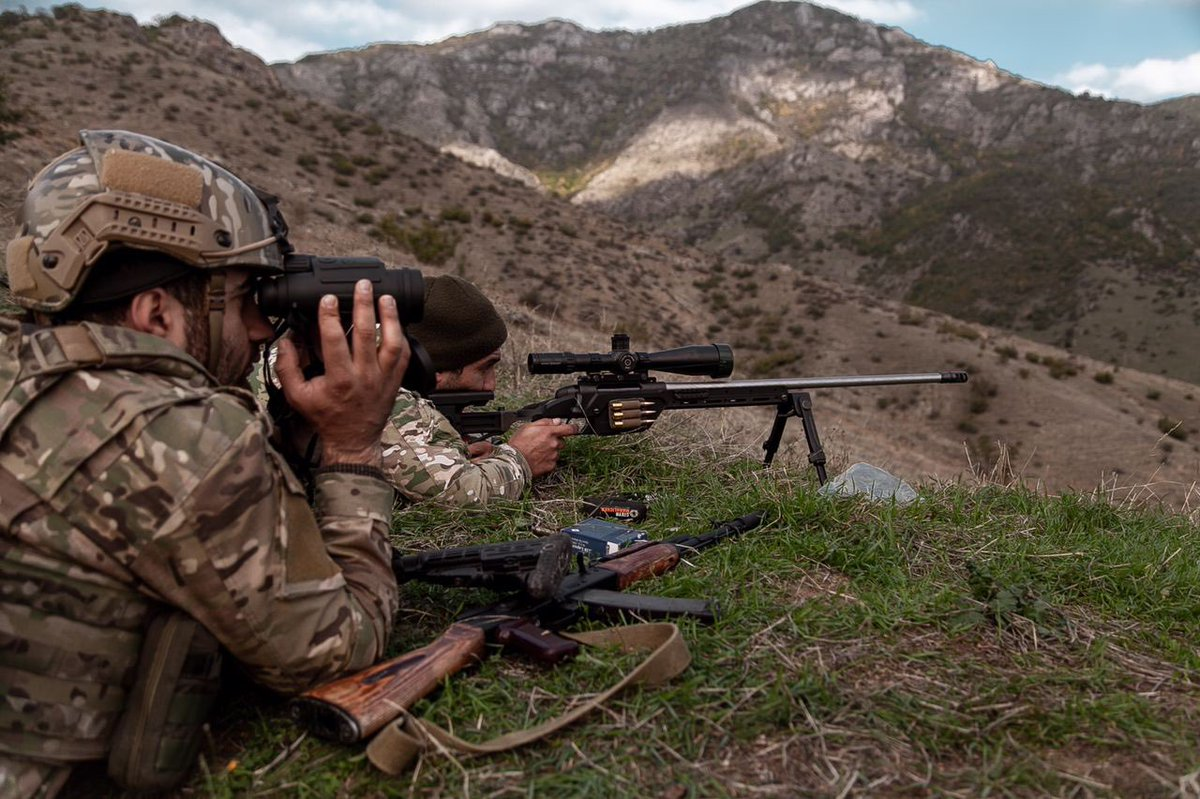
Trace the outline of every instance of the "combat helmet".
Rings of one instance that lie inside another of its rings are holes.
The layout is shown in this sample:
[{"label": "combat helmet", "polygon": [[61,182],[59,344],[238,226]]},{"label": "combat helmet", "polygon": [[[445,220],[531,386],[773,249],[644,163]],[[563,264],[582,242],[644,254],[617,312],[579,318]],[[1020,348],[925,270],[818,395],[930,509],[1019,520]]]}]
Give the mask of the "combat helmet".
[{"label": "combat helmet", "polygon": [[180,147],[142,134],[112,130],[79,132],[82,146],[49,163],[30,183],[19,221],[18,234],[7,246],[8,284],[15,303],[29,310],[51,313],[63,310],[78,297],[90,271],[105,252],[117,246],[165,253],[185,265],[206,270],[240,267],[273,272],[281,272],[287,231],[273,203],[269,207],[249,185],[220,165]]}]

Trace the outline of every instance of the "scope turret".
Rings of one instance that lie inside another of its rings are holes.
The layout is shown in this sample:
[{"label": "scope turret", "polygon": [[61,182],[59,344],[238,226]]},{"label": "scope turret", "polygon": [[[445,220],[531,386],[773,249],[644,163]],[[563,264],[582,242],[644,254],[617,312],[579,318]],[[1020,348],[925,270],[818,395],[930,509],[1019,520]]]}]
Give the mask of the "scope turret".
[{"label": "scope turret", "polygon": [[613,337],[613,350],[608,353],[579,353],[557,352],[531,353],[528,357],[528,367],[531,374],[566,374],[576,372],[592,374],[609,373],[619,375],[626,375],[654,370],[674,374],[723,378],[732,375],[734,360],[732,350],[727,344],[692,345],[655,352],[636,352],[628,350],[628,337],[619,334]]}]

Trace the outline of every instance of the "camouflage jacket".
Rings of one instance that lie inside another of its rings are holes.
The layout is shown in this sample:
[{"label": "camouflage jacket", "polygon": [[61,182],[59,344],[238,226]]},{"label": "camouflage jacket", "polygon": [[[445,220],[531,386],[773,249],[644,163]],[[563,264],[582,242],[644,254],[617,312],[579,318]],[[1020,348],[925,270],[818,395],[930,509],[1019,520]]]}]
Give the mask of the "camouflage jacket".
[{"label": "camouflage jacket", "polygon": [[90,325],[26,330],[0,320],[0,681],[9,696],[25,698],[0,716],[0,752],[73,761],[103,756],[106,735],[120,711],[147,617],[163,604],[180,608],[201,622],[258,681],[281,692],[294,692],[339,674],[368,666],[384,653],[398,599],[387,543],[394,491],[384,482],[364,475],[324,474],[317,477],[315,518],[299,481],[266,443],[270,427],[246,392],[217,388],[199,364],[165,340],[121,328]]},{"label": "camouflage jacket", "polygon": [[531,470],[523,455],[508,444],[499,444],[487,458],[472,460],[462,437],[430,401],[402,389],[393,408],[391,424],[386,426],[382,437],[384,469],[398,491],[412,502],[432,500],[451,506],[482,506],[497,498],[518,499],[532,480]]}]

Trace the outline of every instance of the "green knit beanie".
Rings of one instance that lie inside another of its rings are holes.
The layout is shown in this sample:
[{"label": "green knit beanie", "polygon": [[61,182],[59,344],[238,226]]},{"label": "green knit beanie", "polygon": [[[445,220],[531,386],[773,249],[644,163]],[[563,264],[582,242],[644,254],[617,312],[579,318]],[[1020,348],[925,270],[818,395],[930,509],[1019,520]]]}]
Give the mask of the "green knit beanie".
[{"label": "green knit beanie", "polygon": [[507,327],[490,300],[468,281],[455,276],[444,275],[426,278],[426,292],[423,318],[421,322],[407,325],[406,330],[426,348],[436,372],[456,371],[497,351],[507,339]]}]

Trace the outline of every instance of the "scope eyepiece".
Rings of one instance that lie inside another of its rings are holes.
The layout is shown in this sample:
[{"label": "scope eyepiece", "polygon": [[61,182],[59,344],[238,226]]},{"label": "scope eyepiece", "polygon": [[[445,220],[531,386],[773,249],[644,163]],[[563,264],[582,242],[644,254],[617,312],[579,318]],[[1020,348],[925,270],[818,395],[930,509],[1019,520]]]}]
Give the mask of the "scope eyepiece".
[{"label": "scope eyepiece", "polygon": [[284,274],[259,281],[257,288],[257,303],[266,316],[285,317],[295,314],[314,317],[321,297],[329,293],[338,296],[340,314],[347,319],[351,316],[355,284],[363,278],[372,281],[375,298],[387,293],[395,298],[400,319],[404,323],[418,322],[423,318],[425,291],[423,276],[419,270],[411,268],[388,269],[380,259],[365,257],[328,257],[292,254],[285,257]]},{"label": "scope eyepiece", "polygon": [[726,343],[688,346],[655,352],[637,352],[620,349],[607,353],[573,353],[561,352],[531,353],[528,357],[528,369],[531,374],[567,374],[575,372],[585,372],[591,374],[608,372],[619,375],[626,375],[653,370],[676,374],[725,378],[732,374],[734,362],[732,350]]}]

